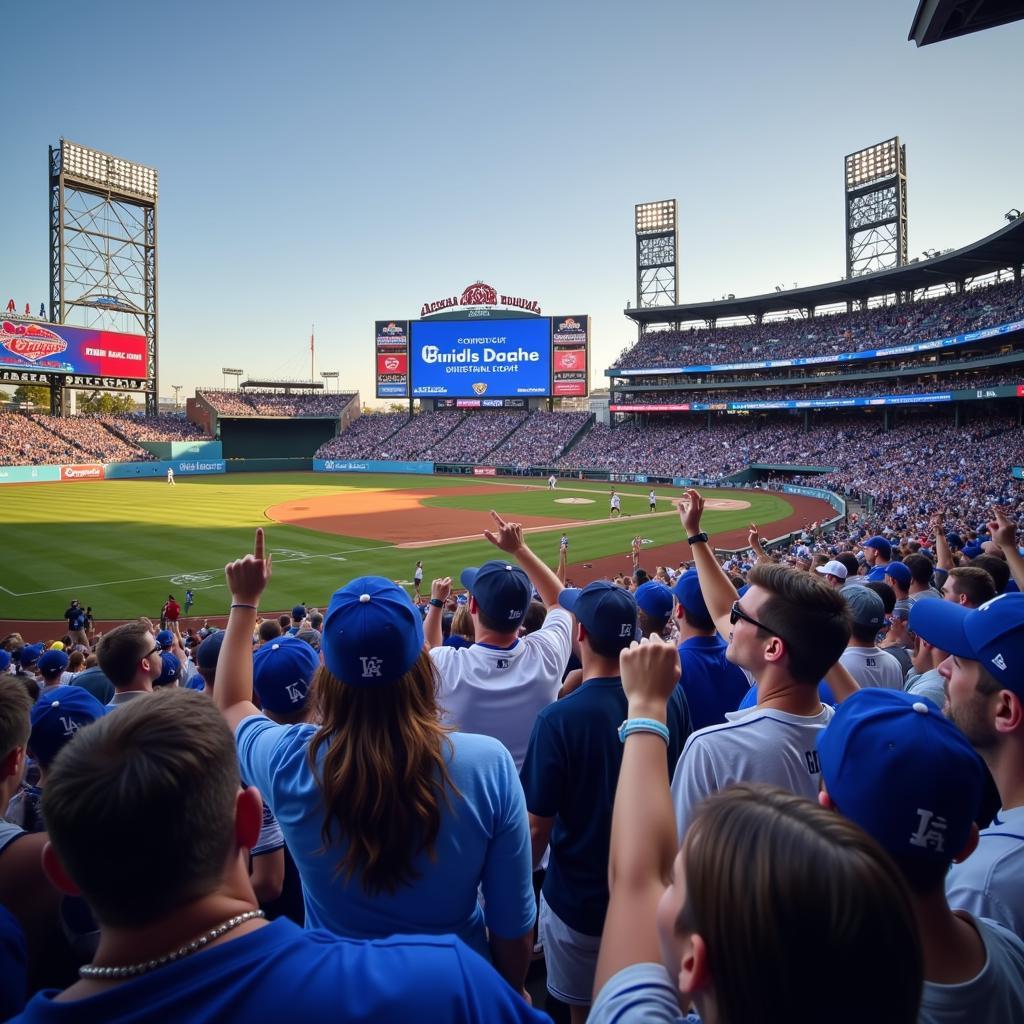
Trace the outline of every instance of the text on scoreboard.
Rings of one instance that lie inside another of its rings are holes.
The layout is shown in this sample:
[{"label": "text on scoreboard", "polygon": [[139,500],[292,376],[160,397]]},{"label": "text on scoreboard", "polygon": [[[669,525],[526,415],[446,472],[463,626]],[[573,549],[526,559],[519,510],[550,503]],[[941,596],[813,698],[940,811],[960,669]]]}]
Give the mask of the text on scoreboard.
[{"label": "text on scoreboard", "polygon": [[147,379],[147,339],[143,336],[4,317],[0,317],[0,367],[58,374],[82,374],[124,378]]}]

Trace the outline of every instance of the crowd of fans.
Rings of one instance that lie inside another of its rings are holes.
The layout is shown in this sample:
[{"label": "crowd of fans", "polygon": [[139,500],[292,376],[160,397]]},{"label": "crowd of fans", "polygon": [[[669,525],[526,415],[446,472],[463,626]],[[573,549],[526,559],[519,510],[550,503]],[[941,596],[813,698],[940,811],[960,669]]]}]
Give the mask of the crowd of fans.
[{"label": "crowd of fans", "polygon": [[153,416],[146,416],[131,414],[97,417],[106,427],[130,440],[138,442],[182,442],[213,439],[202,428],[188,420],[184,415],[163,413]]},{"label": "crowd of fans", "polygon": [[[415,593],[379,576],[342,581],[323,613],[300,604],[279,618],[258,611],[273,568],[261,529],[251,553],[225,566],[227,629],[190,628],[171,594],[158,624],[142,617],[97,636],[88,610],[72,599],[60,639],[35,644],[14,633],[0,639],[0,1016],[24,1022],[164,1019],[200,1022],[302,1019],[533,1022],[555,1019],[577,1022],[704,1021],[717,1024],[883,1020],[897,1024],[1024,1020],[1024,560],[1016,521],[1004,506],[965,505],[961,494],[906,523],[851,519],[840,536],[811,525],[792,547],[767,552],[754,525],[741,557],[718,558],[700,493],[689,490],[680,501],[679,539],[688,538],[693,568],[647,565],[635,545],[633,574],[572,588],[565,541],[555,570],[531,551],[520,526],[497,517],[485,535],[498,557]],[[951,460],[936,424],[918,424],[921,455]],[[980,425],[958,438],[984,459],[995,456]],[[891,458],[888,434],[862,461]]]},{"label": "crowd of fans", "polygon": [[554,464],[570,442],[584,427],[590,418],[590,414],[582,412],[558,412],[534,411],[526,423],[489,454],[488,458],[496,464],[513,466],[523,469],[533,466],[546,466]]},{"label": "crowd of fans", "polygon": [[891,378],[862,381],[835,382],[828,385],[799,385],[783,383],[773,387],[711,390],[691,389],[623,392],[617,399],[617,405],[652,404],[704,403],[796,400],[927,393],[986,388],[1010,384],[1015,385],[1024,380],[1024,372],[1006,369],[984,373],[972,373],[964,372],[938,376],[930,375],[919,378]]},{"label": "crowd of fans", "polygon": [[0,413],[0,465],[38,465],[82,462],[85,453],[79,446],[48,430],[29,416],[18,413]]},{"label": "crowd of fans", "polygon": [[474,413],[466,417],[453,432],[432,447],[430,457],[433,461],[465,463],[491,458],[490,452],[513,431],[522,428],[529,414],[524,411],[494,411]]},{"label": "crowd of fans", "polygon": [[[460,427],[467,414],[457,410],[444,410],[436,412],[422,413],[412,417],[395,433],[386,439],[377,457],[379,458],[400,460],[417,458],[432,459],[432,449]],[[362,457],[374,457],[367,454]]]},{"label": "crowd of fans", "polygon": [[355,397],[354,393],[295,393],[289,394],[254,389],[238,390],[224,390],[204,388],[197,390],[197,397],[203,399],[219,416],[331,417],[340,416],[345,406]]},{"label": "crowd of fans", "polygon": [[98,419],[91,417],[60,417],[34,413],[34,418],[39,425],[75,445],[95,461],[106,462],[148,461],[155,459],[152,454],[139,446],[118,436]]},{"label": "crowd of fans", "polygon": [[615,363],[616,368],[649,368],[748,362],[862,351],[942,338],[1019,319],[1024,313],[1024,286],[1006,283],[910,304],[880,307],[860,312],[820,315],[810,320],[801,319],[766,322],[758,324],[645,333],[637,343],[623,351]]},{"label": "crowd of fans", "polygon": [[409,418],[406,413],[373,413],[359,416],[340,434],[321,445],[315,454],[315,458],[336,459],[382,458],[382,447],[390,436],[396,433]]}]

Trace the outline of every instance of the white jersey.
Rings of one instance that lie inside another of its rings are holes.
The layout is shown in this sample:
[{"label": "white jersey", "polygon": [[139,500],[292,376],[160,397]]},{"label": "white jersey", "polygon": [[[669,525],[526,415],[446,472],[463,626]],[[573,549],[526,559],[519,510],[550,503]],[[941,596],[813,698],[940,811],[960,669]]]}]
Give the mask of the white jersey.
[{"label": "white jersey", "polygon": [[556,699],[571,650],[572,615],[559,606],[549,610],[542,628],[518,640],[511,648],[503,649],[477,643],[467,648],[439,647],[431,650],[430,655],[440,675],[438,698],[444,722],[460,731],[488,735],[501,741],[512,755],[517,771],[521,769],[537,713]]},{"label": "white jersey", "polygon": [[691,734],[677,763],[672,781],[672,795],[676,816],[678,836],[681,841],[696,807],[704,798],[735,782],[756,782],[773,784],[797,794],[816,800],[819,789],[820,769],[816,747],[818,737],[835,713],[831,707],[823,704],[817,716],[801,716],[767,708],[754,707],[726,714],[727,722],[706,727]]},{"label": "white jersey", "polygon": [[970,920],[983,941],[986,955],[983,969],[971,979],[955,984],[924,983],[918,1024],[959,1024],[968,1020],[973,1024],[1004,1024],[1011,1021],[1024,1021],[1024,941],[995,922],[973,919],[961,911],[961,916]]},{"label": "white jersey", "polygon": [[865,648],[849,647],[843,653],[839,660],[861,687],[883,688],[902,691],[904,687],[904,675],[902,666],[895,656],[876,647]]},{"label": "white jersey", "polygon": [[417,566],[414,571],[414,581],[418,583],[422,582],[424,571],[422,567]]},{"label": "white jersey", "polygon": [[953,865],[946,879],[946,893],[950,906],[968,911],[975,916],[994,920],[1024,939],[1024,806],[1000,810],[990,826],[980,832],[978,847],[964,862]]},{"label": "white jersey", "polygon": [[618,494],[612,496],[610,504],[612,509],[619,509],[621,500]]}]

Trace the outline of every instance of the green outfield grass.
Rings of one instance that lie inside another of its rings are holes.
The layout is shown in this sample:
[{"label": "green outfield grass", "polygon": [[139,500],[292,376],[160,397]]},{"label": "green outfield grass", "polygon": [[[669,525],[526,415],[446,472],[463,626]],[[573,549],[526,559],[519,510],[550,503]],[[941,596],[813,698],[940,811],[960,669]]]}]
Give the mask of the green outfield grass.
[{"label": "green outfield grass", "polygon": [[[679,541],[681,528],[669,502],[670,488],[658,489],[660,514],[646,519],[647,487],[621,486],[623,518],[602,524],[608,513],[609,484],[561,481],[556,491],[503,477],[494,482],[470,478],[284,473],[179,478],[173,490],[163,481],[115,481],[7,486],[0,489],[0,526],[5,560],[0,575],[0,619],[59,619],[72,596],[93,607],[97,619],[156,615],[169,592],[181,599],[189,585],[197,596],[191,615],[224,614],[228,597],[223,581],[224,562],[250,551],[254,529],[263,525],[274,557],[274,573],[263,606],[286,609],[299,600],[323,607],[333,590],[355,576],[369,573],[409,581],[416,559],[423,558],[428,578],[457,573],[492,556],[495,550],[484,539],[402,550],[370,537],[339,536],[267,521],[265,509],[288,500],[367,489],[450,488],[492,482],[493,495],[442,495],[425,502],[454,509],[495,509],[507,516],[544,515],[569,523],[571,564],[620,553],[626,569],[631,538],[638,534],[658,545]],[[776,493],[743,494],[752,509],[706,514],[708,532],[721,532],[743,526],[753,520],[763,525],[790,515],[792,507]],[[531,546],[553,565],[557,559],[560,528],[529,535]],[[555,498],[593,498],[593,504],[556,504]],[[452,535],[460,533],[454,513]]]}]

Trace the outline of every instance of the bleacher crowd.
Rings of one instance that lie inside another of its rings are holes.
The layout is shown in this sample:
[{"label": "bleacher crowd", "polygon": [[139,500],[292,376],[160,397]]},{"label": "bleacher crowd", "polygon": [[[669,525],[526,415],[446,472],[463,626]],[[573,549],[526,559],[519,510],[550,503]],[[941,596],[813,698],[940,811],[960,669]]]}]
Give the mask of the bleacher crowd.
[{"label": "bleacher crowd", "polygon": [[284,393],[257,389],[229,390],[202,388],[197,390],[196,395],[212,408],[218,415],[227,416],[321,417],[340,416],[345,406],[355,397],[354,393],[335,392],[329,393]]}]

